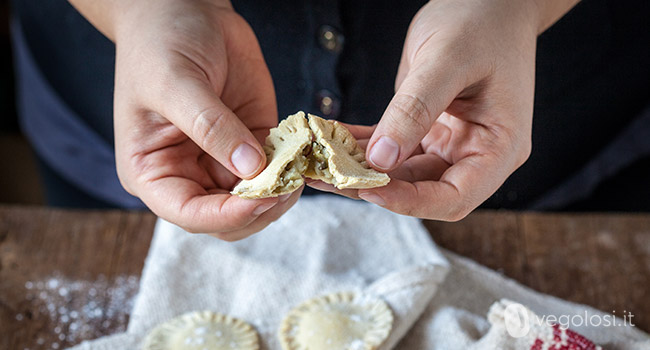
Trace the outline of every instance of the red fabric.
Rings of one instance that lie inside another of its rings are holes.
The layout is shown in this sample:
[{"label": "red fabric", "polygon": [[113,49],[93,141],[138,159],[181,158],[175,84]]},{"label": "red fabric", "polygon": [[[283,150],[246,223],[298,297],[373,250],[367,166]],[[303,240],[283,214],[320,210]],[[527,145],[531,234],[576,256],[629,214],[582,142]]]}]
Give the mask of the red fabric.
[{"label": "red fabric", "polygon": [[540,334],[531,345],[530,350],[540,350],[544,349],[557,350],[597,350],[601,348],[588,339],[572,330],[563,328],[558,324],[554,324],[552,327],[552,338],[544,334]]}]

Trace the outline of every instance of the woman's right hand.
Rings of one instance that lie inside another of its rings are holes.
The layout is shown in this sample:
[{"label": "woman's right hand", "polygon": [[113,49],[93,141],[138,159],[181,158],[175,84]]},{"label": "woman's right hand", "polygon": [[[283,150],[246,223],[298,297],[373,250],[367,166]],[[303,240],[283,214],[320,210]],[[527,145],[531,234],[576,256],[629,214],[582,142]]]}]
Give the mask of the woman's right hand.
[{"label": "woman's right hand", "polygon": [[114,111],[116,160],[119,178],[127,191],[143,200],[146,205],[159,216],[192,232],[205,232],[226,240],[237,240],[261,230],[284,213],[297,201],[301,191],[283,197],[249,200],[230,195],[230,191],[240,178],[252,178],[264,168],[267,160],[260,144],[278,120],[272,80],[253,31],[243,18],[236,14],[228,1],[145,0],[133,1],[120,0],[100,3],[90,0],[73,0],[74,4],[93,24],[116,43],[116,69]]}]

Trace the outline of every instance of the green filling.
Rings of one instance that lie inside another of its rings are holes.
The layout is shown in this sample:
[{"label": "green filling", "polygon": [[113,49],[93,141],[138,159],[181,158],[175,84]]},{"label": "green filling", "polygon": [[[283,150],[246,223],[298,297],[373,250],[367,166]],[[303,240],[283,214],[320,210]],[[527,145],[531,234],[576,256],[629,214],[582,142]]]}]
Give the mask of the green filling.
[{"label": "green filling", "polygon": [[302,184],[302,175],[306,169],[308,164],[307,159],[304,155],[301,154],[294,160],[288,163],[284,170],[280,176],[280,183],[273,191],[273,193],[280,193],[284,192],[288,190],[292,190],[298,187]]},{"label": "green filling", "polygon": [[327,151],[327,149],[317,142],[313,142],[312,145],[311,163],[311,167],[316,175],[329,179],[334,179],[328,168],[328,164],[329,154]]}]

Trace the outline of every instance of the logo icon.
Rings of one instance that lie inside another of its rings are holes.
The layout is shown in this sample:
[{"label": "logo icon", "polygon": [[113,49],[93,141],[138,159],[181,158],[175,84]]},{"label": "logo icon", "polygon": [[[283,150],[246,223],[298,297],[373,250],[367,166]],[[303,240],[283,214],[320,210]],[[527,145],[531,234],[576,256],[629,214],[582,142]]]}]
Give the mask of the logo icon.
[{"label": "logo icon", "polygon": [[512,303],[507,306],[504,311],[504,319],[506,330],[510,336],[516,338],[520,338],[528,334],[530,330],[530,322],[528,312],[526,308],[522,304],[516,303]]}]

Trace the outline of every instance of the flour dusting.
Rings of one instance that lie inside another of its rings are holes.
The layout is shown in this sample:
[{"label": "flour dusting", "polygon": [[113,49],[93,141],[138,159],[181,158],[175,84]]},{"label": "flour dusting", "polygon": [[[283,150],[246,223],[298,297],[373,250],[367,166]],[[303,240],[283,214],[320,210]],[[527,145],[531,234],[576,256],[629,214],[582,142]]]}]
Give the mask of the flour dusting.
[{"label": "flour dusting", "polygon": [[25,297],[28,302],[28,309],[15,315],[16,322],[43,322],[44,326],[34,339],[33,349],[58,349],[73,345],[87,339],[93,339],[112,333],[120,332],[125,330],[128,317],[133,305],[133,299],[138,289],[140,279],[136,276],[119,275],[111,280],[101,274],[95,281],[79,280],[71,280],[57,273],[43,280],[35,281],[27,281],[24,286],[26,292]]}]

